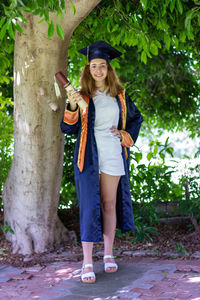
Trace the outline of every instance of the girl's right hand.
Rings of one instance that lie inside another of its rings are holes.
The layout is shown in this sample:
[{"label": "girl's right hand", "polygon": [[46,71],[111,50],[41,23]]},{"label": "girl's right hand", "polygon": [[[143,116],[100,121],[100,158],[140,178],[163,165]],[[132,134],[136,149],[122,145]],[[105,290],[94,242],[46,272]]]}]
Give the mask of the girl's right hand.
[{"label": "girl's right hand", "polygon": [[80,100],[80,95],[78,91],[76,93],[76,91],[74,92],[70,90],[70,91],[67,92],[68,97],[70,105],[70,109],[73,111],[75,111],[77,107],[77,105]]}]

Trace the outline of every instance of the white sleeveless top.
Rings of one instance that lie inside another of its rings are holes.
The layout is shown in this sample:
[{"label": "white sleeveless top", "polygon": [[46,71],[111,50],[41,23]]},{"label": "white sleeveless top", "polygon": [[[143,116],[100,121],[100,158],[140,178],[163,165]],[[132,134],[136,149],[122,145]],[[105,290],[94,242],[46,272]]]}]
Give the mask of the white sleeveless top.
[{"label": "white sleeveless top", "polygon": [[107,94],[106,95],[106,90],[103,92],[97,91],[95,97],[94,95],[93,100],[95,107],[95,121],[94,132],[97,145],[98,156],[99,164],[99,173],[103,173],[115,176],[121,176],[125,174],[124,166],[122,155],[122,148],[121,144],[120,139],[113,134],[110,129],[113,125],[117,127],[119,120],[119,108],[116,99]]}]

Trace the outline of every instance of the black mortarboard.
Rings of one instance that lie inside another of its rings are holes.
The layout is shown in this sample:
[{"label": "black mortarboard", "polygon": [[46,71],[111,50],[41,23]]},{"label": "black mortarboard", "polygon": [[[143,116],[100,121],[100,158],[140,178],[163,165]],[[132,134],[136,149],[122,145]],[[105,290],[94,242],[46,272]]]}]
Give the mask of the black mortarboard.
[{"label": "black mortarboard", "polygon": [[109,61],[117,57],[121,56],[122,53],[117,50],[105,42],[103,41],[99,41],[95,43],[79,50],[78,51],[82,54],[87,56],[87,60],[90,61],[93,59],[97,58],[101,58],[107,60],[105,61]]}]

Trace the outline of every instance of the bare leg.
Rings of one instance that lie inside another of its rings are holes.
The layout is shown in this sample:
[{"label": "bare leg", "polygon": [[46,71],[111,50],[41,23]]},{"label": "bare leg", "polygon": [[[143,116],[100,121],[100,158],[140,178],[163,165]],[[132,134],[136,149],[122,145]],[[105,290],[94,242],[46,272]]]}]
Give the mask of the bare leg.
[{"label": "bare leg", "polygon": [[[88,264],[92,264],[92,256],[93,246],[93,242],[82,242],[83,256],[83,265]],[[88,267],[83,270],[83,274],[90,272],[92,272],[93,271],[91,267]],[[89,277],[85,279],[88,281],[89,281],[93,279],[94,278]]]},{"label": "bare leg", "polygon": [[[100,176],[101,201],[101,205],[103,218],[103,225],[104,247],[104,255],[113,255],[113,245],[115,236],[116,224],[116,199],[117,189],[120,177],[121,176],[113,176],[106,174],[102,173]],[[108,258],[105,262],[113,262],[113,259]]]}]

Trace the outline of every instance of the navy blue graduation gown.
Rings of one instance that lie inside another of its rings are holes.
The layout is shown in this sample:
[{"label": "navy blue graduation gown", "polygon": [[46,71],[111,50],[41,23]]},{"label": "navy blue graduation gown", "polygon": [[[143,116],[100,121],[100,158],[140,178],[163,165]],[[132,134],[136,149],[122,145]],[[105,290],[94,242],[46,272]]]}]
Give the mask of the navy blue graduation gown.
[{"label": "navy blue graduation gown", "polygon": [[[88,129],[84,163],[84,167],[82,173],[78,168],[77,164],[81,130],[81,121],[80,114],[78,120],[74,125],[66,124],[62,118],[61,125],[61,129],[63,133],[72,134],[76,134],[77,138],[74,155],[74,164],[75,182],[80,209],[80,223],[81,241],[93,242],[102,241],[102,220],[100,204],[100,195],[99,172],[97,147],[94,134],[95,108],[92,97],[90,98],[88,110]],[[122,154],[124,163],[125,173],[120,179],[117,192],[116,212],[117,218],[117,228],[121,229],[122,233],[130,231],[134,229],[134,221],[131,197],[129,183],[129,174],[130,152],[129,148],[127,148],[127,155],[125,155],[125,150],[122,146]],[[125,94],[127,111],[126,116],[126,126],[125,131],[129,133],[134,142],[136,142],[143,119],[139,111],[133,102],[127,94]],[[120,131],[122,128],[122,109],[119,97],[116,97],[118,103],[120,112],[118,128]]]}]

